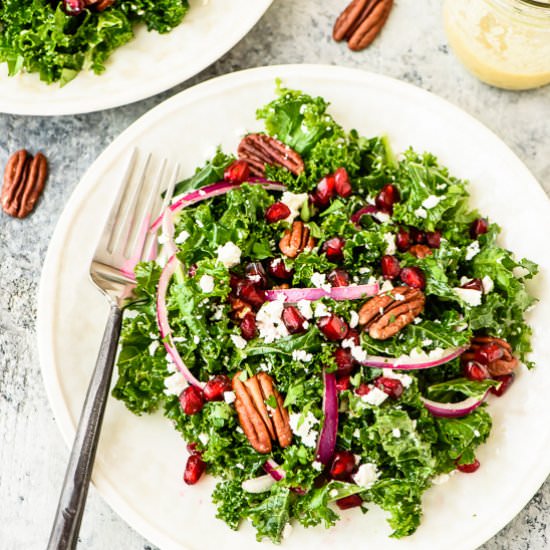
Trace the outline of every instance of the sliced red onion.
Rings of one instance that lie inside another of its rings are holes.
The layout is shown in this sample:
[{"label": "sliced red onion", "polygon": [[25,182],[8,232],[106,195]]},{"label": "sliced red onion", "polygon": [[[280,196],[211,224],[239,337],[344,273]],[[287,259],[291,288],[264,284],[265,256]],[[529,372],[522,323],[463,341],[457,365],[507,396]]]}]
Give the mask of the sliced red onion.
[{"label": "sliced red onion", "polygon": [[197,380],[187,367],[173,343],[171,329],[169,325],[166,303],[166,296],[169,283],[179,264],[175,254],[169,258],[164,268],[159,279],[157,294],[157,320],[162,341],[167,352],[174,362],[174,363],[189,384],[202,388],[204,384]]},{"label": "sliced red onion", "polygon": [[276,481],[282,480],[285,476],[284,470],[281,467],[276,461],[272,459],[268,459],[264,464],[263,468],[267,473],[269,475]]},{"label": "sliced red onion", "polygon": [[[223,180],[218,182],[205,186],[197,190],[192,191],[182,197],[174,203],[167,208],[174,214],[188,206],[214,197],[222,195],[242,185],[241,183],[233,183]],[[282,184],[267,180],[252,178],[253,181],[245,182],[247,183],[261,185],[270,190],[284,191],[287,187]],[[150,229],[152,231],[156,231],[162,222],[164,212],[155,220]]]},{"label": "sliced red onion", "polygon": [[488,388],[481,398],[470,397],[460,402],[454,403],[444,403],[433,401],[423,397],[421,399],[425,407],[435,416],[449,418],[453,418],[466,416],[482,404],[490,392]]},{"label": "sliced red onion", "polygon": [[162,219],[162,234],[164,238],[164,242],[163,244],[166,248],[166,255],[170,257],[177,253],[177,247],[174,241],[174,236],[175,230],[173,220],[173,212],[167,211]]},{"label": "sliced red onion", "polygon": [[334,287],[327,290],[320,288],[294,288],[270,290],[266,291],[266,296],[268,301],[274,301],[279,300],[283,297],[283,302],[296,303],[302,300],[315,301],[324,297],[328,297],[338,301],[359,299],[364,297],[377,295],[379,291],[379,285],[377,284],[370,284],[341,287]]},{"label": "sliced red onion", "polygon": [[334,373],[328,373],[323,369],[324,394],[323,395],[323,409],[324,419],[317,446],[317,450],[316,457],[318,461],[325,465],[329,463],[333,456],[336,444],[338,425],[338,401],[336,385],[336,378]]},{"label": "sliced red onion", "polygon": [[373,205],[366,205],[358,210],[352,215],[350,219],[355,225],[360,227],[360,220],[362,216],[367,215],[372,215],[377,213],[378,209]]},{"label": "sliced red onion", "polygon": [[435,367],[448,362],[459,356],[466,350],[468,346],[464,346],[456,348],[452,348],[442,351],[441,357],[432,359],[428,357],[424,358],[412,358],[408,356],[402,356],[397,358],[378,356],[367,356],[367,360],[361,361],[363,365],[376,368],[384,368],[404,370],[414,370],[425,369]]},{"label": "sliced red onion", "polygon": [[261,493],[269,491],[276,481],[271,475],[265,473],[265,475],[243,481],[241,485],[244,491],[250,493]]}]

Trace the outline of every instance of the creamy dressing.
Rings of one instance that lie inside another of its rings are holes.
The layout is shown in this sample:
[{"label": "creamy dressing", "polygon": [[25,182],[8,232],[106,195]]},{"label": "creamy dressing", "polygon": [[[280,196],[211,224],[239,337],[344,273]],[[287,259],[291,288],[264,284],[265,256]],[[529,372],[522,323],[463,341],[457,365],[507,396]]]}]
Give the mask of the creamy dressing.
[{"label": "creamy dressing", "polygon": [[480,80],[497,87],[516,90],[534,88],[550,83],[550,2],[548,8],[528,6],[518,0],[497,1],[493,0],[446,0],[444,7],[444,15],[445,27],[450,45],[461,62]]}]

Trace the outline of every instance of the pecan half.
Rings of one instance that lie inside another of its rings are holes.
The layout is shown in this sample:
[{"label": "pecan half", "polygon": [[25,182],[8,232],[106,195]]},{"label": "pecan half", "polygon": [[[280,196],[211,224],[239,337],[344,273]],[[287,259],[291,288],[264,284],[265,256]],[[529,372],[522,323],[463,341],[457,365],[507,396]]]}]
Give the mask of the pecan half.
[{"label": "pecan half", "polygon": [[231,315],[234,320],[242,320],[247,314],[252,312],[252,309],[249,304],[240,299],[233,296],[229,295],[228,299],[229,299],[231,310]]},{"label": "pecan half", "polygon": [[[277,441],[284,448],[291,444],[292,436],[288,412],[283,405],[284,400],[274,386],[272,378],[265,373],[259,373],[243,382],[240,378],[242,372],[238,372],[233,379],[232,385],[236,395],[235,406],[241,427],[252,446],[259,453],[266,454],[272,451],[272,440]],[[277,405],[275,409],[266,404],[266,400],[270,400],[273,396]]]},{"label": "pecan half", "polygon": [[9,159],[5,168],[3,184],[0,199],[3,210],[9,215],[20,218],[26,217],[33,209],[44,187],[48,172],[47,158],[40,152],[33,157],[24,149],[13,154]]},{"label": "pecan half", "polygon": [[265,165],[277,165],[285,168],[295,175],[299,175],[304,169],[304,163],[300,155],[295,151],[280,141],[272,137],[265,134],[258,133],[256,134],[249,134],[242,139],[238,147],[238,158],[244,160],[249,164],[252,175],[259,177],[265,176]]},{"label": "pecan half", "polygon": [[283,254],[290,258],[294,258],[303,251],[311,251],[314,247],[316,243],[314,238],[310,236],[310,229],[300,221],[294,221],[291,229],[286,229],[279,243],[279,248]]},{"label": "pecan half", "polygon": [[431,248],[425,245],[420,244],[416,244],[416,245],[411,246],[408,251],[411,254],[417,258],[422,259],[432,254],[433,253]]},{"label": "pecan half", "polygon": [[393,0],[353,0],[336,20],[333,30],[333,37],[335,41],[347,40],[349,48],[356,51],[361,50],[369,46],[379,33],[385,24],[393,5]]},{"label": "pecan half", "polygon": [[519,361],[513,354],[510,344],[504,340],[496,337],[488,336],[474,336],[470,344],[470,348],[460,356],[463,363],[475,360],[475,354],[478,349],[489,344],[496,344],[502,349],[503,353],[501,358],[490,362],[486,366],[488,371],[491,376],[499,376],[511,373],[519,366]]},{"label": "pecan half", "polygon": [[359,312],[359,323],[369,332],[369,336],[375,339],[384,340],[393,336],[410,323],[423,311],[425,303],[425,296],[420,290],[404,286],[396,287],[386,294],[379,295],[371,299],[363,305]]}]

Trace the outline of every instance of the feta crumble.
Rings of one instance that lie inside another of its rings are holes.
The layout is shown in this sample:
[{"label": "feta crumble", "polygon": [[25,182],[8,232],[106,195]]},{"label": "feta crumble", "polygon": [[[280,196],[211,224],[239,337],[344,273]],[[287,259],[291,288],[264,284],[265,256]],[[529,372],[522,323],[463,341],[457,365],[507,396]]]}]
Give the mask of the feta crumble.
[{"label": "feta crumble", "polygon": [[401,432],[399,428],[395,428],[392,430],[392,434],[395,438],[399,438],[401,436]]},{"label": "feta crumble", "polygon": [[211,293],[214,289],[214,280],[212,276],[204,274],[199,281],[199,286],[204,293]]},{"label": "feta crumble", "polygon": [[374,386],[370,388],[369,393],[361,396],[361,400],[366,403],[376,406],[380,405],[388,398],[388,394],[378,388]]},{"label": "feta crumble", "polygon": [[314,287],[319,288],[321,288],[328,292],[330,291],[331,287],[331,285],[327,283],[326,279],[326,275],[316,272],[311,276],[311,281]]},{"label": "feta crumble", "polygon": [[247,341],[242,337],[238,335],[232,334],[231,333],[230,337],[232,341],[236,348],[240,349],[244,349],[247,345]]},{"label": "feta crumble", "polygon": [[469,261],[475,257],[480,251],[480,246],[478,241],[476,240],[471,243],[466,247],[466,251],[465,260]]},{"label": "feta crumble", "polygon": [[430,210],[429,209],[433,208],[439,204],[443,198],[444,197],[440,197],[433,195],[431,195],[425,199],[422,203],[422,206],[426,209]]},{"label": "feta crumble", "polygon": [[374,484],[380,475],[380,473],[377,468],[376,464],[370,463],[360,464],[356,473],[352,475],[352,478],[359,487],[370,488]]},{"label": "feta crumble", "polygon": [[307,362],[311,361],[313,357],[314,356],[310,353],[309,353],[304,350],[294,350],[292,353],[292,358],[294,361]]},{"label": "feta crumble", "polygon": [[414,211],[414,214],[419,218],[423,218],[423,219],[427,218],[427,212],[424,208],[420,207]]},{"label": "feta crumble", "polygon": [[456,287],[452,289],[458,297],[465,303],[470,306],[473,307],[479,306],[481,303],[482,293],[483,292],[475,289],[471,289],[457,288]]},{"label": "feta crumble", "polygon": [[218,261],[222,263],[225,267],[229,268],[234,266],[240,263],[241,255],[241,249],[231,241],[229,241],[222,246],[218,247],[217,252],[217,257]]},{"label": "feta crumble", "polygon": [[486,294],[490,293],[494,288],[494,283],[492,279],[488,276],[484,276],[482,279],[483,292]]},{"label": "feta crumble", "polygon": [[289,208],[290,212],[289,216],[284,220],[288,222],[292,222],[299,214],[300,210],[302,206],[308,199],[308,193],[295,194],[291,192],[285,191],[282,196],[281,201],[283,203]]},{"label": "feta crumble", "polygon": [[257,327],[261,338],[263,338],[266,343],[270,343],[277,339],[288,336],[288,331],[281,318],[284,307],[284,297],[280,296],[283,300],[279,299],[271,302],[267,302],[262,305],[256,316]]},{"label": "feta crumble", "polygon": [[165,385],[164,394],[167,395],[172,395],[179,396],[188,385],[187,381],[179,371],[175,371],[169,376],[164,379],[164,387]]},{"label": "feta crumble", "polygon": [[382,212],[376,212],[371,215],[381,223],[387,223],[390,219],[390,218],[389,214]]},{"label": "feta crumble", "polygon": [[310,411],[305,416],[299,413],[290,413],[289,418],[289,422],[291,430],[294,434],[300,437],[304,445],[311,448],[315,447],[317,442],[318,431],[313,427],[320,422]]},{"label": "feta crumble", "polygon": [[385,233],[387,234],[384,234],[383,238],[386,244],[385,254],[390,255],[392,255],[396,253],[397,249],[395,239],[395,235],[390,233]]},{"label": "feta crumble", "polygon": [[185,230],[184,230],[175,238],[174,242],[177,244],[181,244],[183,243],[189,238],[190,234]]},{"label": "feta crumble", "polygon": [[396,372],[392,369],[383,369],[383,374],[386,378],[390,378],[394,379],[399,380],[405,389],[409,387],[413,383],[413,378],[406,374],[401,374]]},{"label": "feta crumble", "polygon": [[299,301],[298,301],[296,305],[297,305],[298,309],[305,319],[308,320],[312,318],[313,316],[313,312],[311,306],[311,301],[307,300],[301,300]]},{"label": "feta crumble", "polygon": [[224,399],[224,401],[228,404],[229,404],[233,403],[236,399],[235,393],[232,391],[225,391],[223,395]]},{"label": "feta crumble", "polygon": [[350,319],[349,324],[350,328],[354,328],[358,326],[359,320],[359,316],[357,312],[353,310],[350,313]]},{"label": "feta crumble", "polygon": [[315,308],[314,313],[315,317],[321,317],[328,316],[330,313],[327,307],[324,303],[320,302],[318,302],[315,306]]}]

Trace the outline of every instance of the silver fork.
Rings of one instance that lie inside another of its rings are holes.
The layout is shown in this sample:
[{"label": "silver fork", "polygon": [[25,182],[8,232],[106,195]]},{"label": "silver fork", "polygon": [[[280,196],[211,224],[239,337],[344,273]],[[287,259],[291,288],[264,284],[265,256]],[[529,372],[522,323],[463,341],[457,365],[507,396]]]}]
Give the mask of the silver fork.
[{"label": "silver fork", "polygon": [[[83,406],[69,461],[47,550],[70,550],[76,547],[105,408],[120,334],[123,308],[132,301],[135,282],[131,276],[133,266],[139,261],[150,259],[157,237],[147,230],[152,222],[167,206],[173,194],[178,170],[177,165],[168,173],[168,164],[165,159],[156,170],[152,166],[152,158],[150,154],[140,163],[138,152],[133,150],[120,189],[96,249],[90,268],[90,276],[95,285],[109,300],[110,310],[101,345]],[[168,179],[168,184],[163,202],[161,198],[161,188]],[[147,196],[145,205],[141,205],[144,196]],[[150,182],[151,172],[156,173]]]}]

